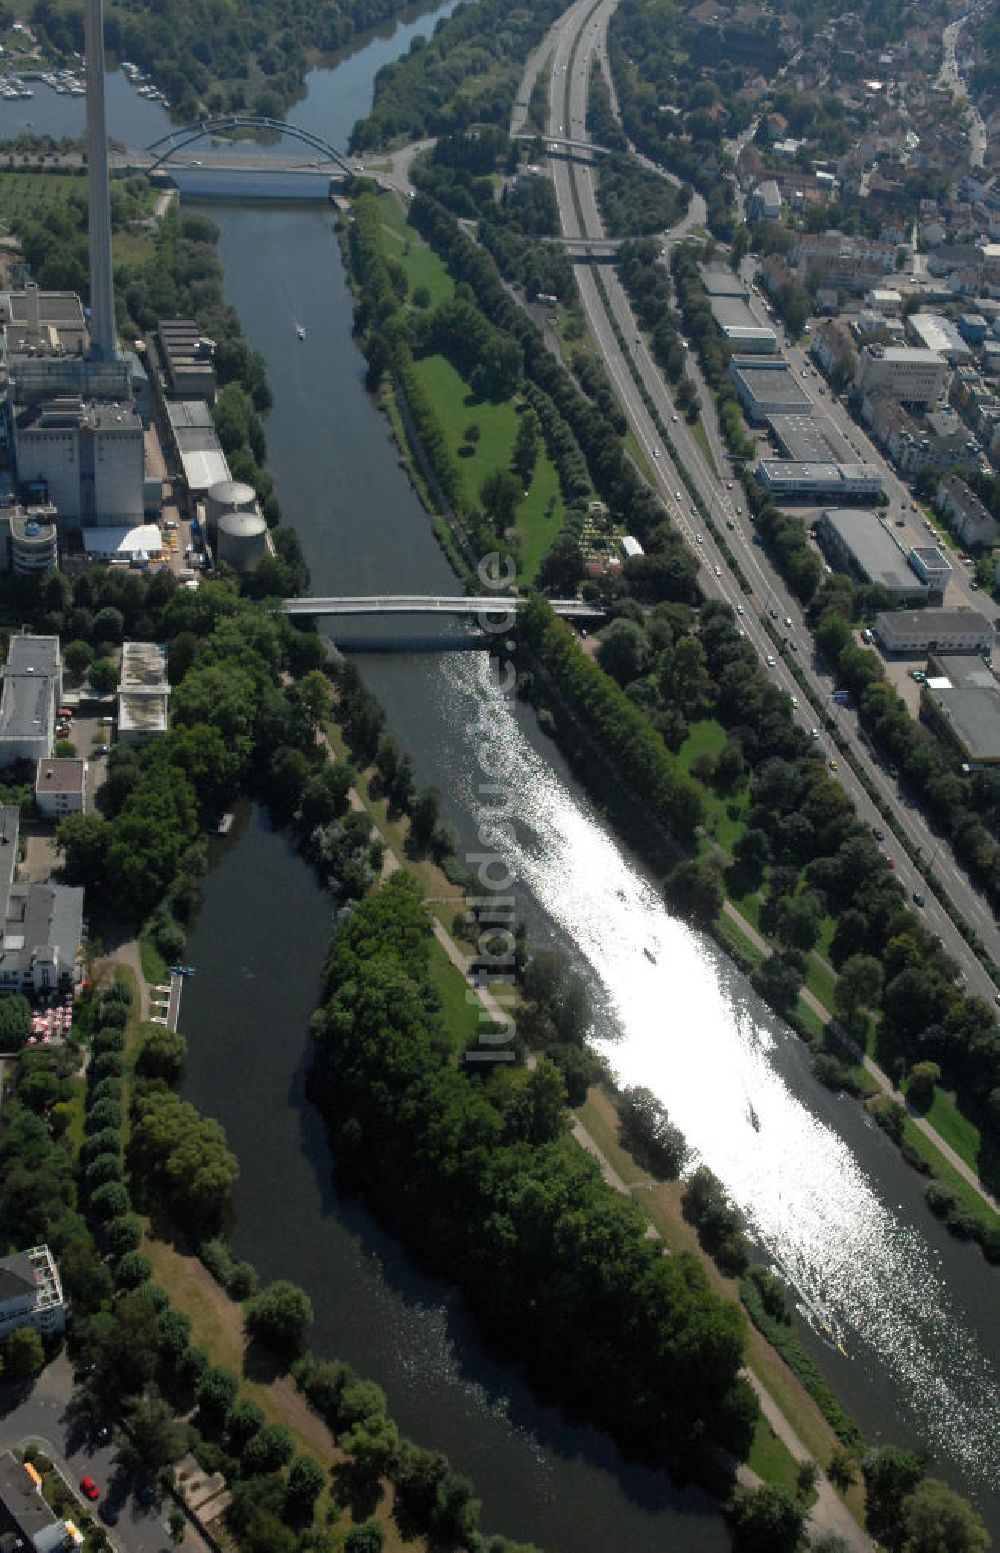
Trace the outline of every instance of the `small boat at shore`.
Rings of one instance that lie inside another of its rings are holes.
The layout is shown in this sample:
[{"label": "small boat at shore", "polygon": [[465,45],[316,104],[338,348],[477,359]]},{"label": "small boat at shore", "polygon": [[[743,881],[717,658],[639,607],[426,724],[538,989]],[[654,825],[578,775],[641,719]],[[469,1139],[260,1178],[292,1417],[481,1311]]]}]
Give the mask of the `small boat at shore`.
[{"label": "small boat at shore", "polygon": [[305,340],[306,336],[306,331],[304,326],[300,324],[296,324],[296,331],[297,335],[300,340]]}]

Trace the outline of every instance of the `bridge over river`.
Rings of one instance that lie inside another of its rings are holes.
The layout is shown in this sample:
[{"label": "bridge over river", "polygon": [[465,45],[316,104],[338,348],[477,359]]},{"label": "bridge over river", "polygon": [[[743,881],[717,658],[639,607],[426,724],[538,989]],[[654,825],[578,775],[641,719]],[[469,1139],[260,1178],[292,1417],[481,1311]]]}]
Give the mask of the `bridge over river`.
[{"label": "bridge over river", "polygon": [[[425,595],[392,595],[386,596],[322,597],[299,597],[286,599],[281,602],[281,610],[289,616],[362,617],[395,615],[484,617],[505,615],[523,609],[529,601],[518,597],[496,597],[474,596],[452,597]],[[581,599],[553,599],[548,601],[554,613],[564,618],[577,619],[604,619],[605,609]]]}]

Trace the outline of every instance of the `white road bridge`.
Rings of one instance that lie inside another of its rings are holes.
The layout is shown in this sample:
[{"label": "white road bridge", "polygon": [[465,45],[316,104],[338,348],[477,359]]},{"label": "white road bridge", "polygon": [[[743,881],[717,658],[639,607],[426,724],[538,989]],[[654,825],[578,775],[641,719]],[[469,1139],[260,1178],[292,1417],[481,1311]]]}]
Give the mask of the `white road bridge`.
[{"label": "white road bridge", "polygon": [[[282,600],[281,610],[291,616],[358,617],[396,615],[484,617],[501,616],[523,609],[528,601],[518,597],[473,596],[455,597],[423,595],[390,595],[386,596],[324,597],[299,597]],[[579,599],[554,599],[548,601],[554,613],[565,618],[602,619],[606,612],[600,607]]]}]

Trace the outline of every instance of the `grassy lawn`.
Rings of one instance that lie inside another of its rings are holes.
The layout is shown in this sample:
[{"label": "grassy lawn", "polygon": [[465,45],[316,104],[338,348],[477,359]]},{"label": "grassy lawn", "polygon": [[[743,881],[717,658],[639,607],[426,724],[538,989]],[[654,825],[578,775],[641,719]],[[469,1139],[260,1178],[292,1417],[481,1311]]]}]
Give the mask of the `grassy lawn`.
[{"label": "grassy lawn", "polygon": [[385,253],[401,261],[407,276],[410,297],[419,286],[427,287],[430,297],[430,305],[434,306],[450,297],[455,289],[443,263],[418,234],[407,222],[405,213],[394,195],[386,194],[380,198],[379,205],[386,242]]},{"label": "grassy lawn", "polygon": [[[459,466],[467,499],[475,502],[484,477],[497,470],[509,468],[519,420],[514,401],[495,403],[473,401],[466,383],[443,356],[430,356],[416,361],[415,368],[436,408],[451,448],[456,454],[469,444],[463,444],[464,429],[474,422],[480,429],[480,439],[471,449],[471,456],[459,458]],[[520,541],[520,583],[532,582],[543,555],[558,532],[564,511],[556,469],[544,449],[539,454],[528,493],[519,506],[514,530]]]},{"label": "grassy lawn", "polygon": [[973,1170],[978,1170],[981,1144],[980,1132],[958,1109],[952,1097],[940,1088],[936,1086],[932,1105],[924,1114],[926,1119],[940,1135]]},{"label": "grassy lawn", "polygon": [[957,1172],[939,1152],[933,1143],[907,1118],[904,1124],[904,1137],[918,1155],[928,1163],[943,1185],[953,1192],[957,1200],[983,1223],[995,1227],[1000,1220],[983,1201],[978,1194]]},{"label": "grassy lawn", "polygon": [[[707,782],[703,787],[707,834],[730,855],[737,839],[743,833],[745,813],[749,802],[747,789],[735,795],[718,795]],[[690,724],[689,732],[677,755],[678,763],[690,774],[693,763],[702,755],[717,756],[726,743],[726,734],[721,724],[711,719],[704,719]],[[729,812],[732,807],[737,811],[735,819]]]},{"label": "grassy lawn", "polygon": [[147,927],[140,932],[139,943],[142,972],[148,985],[163,985],[170,979],[166,963],[153,942],[152,933]]},{"label": "grassy lawn", "polygon": [[761,964],[767,957],[767,953],[760,950],[741,930],[728,914],[722,913],[718,919],[715,930],[723,946],[736,951],[741,958],[755,965]]},{"label": "grassy lawn", "polygon": [[794,1494],[796,1490],[796,1480],[797,1464],[785,1445],[777,1438],[766,1419],[762,1415],[758,1420],[747,1464],[766,1482],[779,1485]]},{"label": "grassy lawn", "polygon": [[698,444],[706,460],[708,466],[713,475],[718,476],[718,471],[713,453],[702,421],[700,416],[689,429],[694,439]]},{"label": "grassy lawn", "polygon": [[814,955],[810,955],[807,965],[806,976],[806,986],[830,1013],[834,1012],[833,989],[837,979],[836,973],[826,962],[819,959]]}]

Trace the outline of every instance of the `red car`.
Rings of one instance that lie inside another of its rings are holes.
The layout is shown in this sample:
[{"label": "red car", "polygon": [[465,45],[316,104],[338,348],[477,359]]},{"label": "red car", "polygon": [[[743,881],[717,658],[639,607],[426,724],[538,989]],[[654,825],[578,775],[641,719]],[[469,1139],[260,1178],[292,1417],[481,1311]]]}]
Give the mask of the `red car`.
[{"label": "red car", "polygon": [[80,1488],[88,1500],[93,1501],[99,1498],[100,1491],[95,1481],[90,1476],[83,1476],[80,1481]]}]

